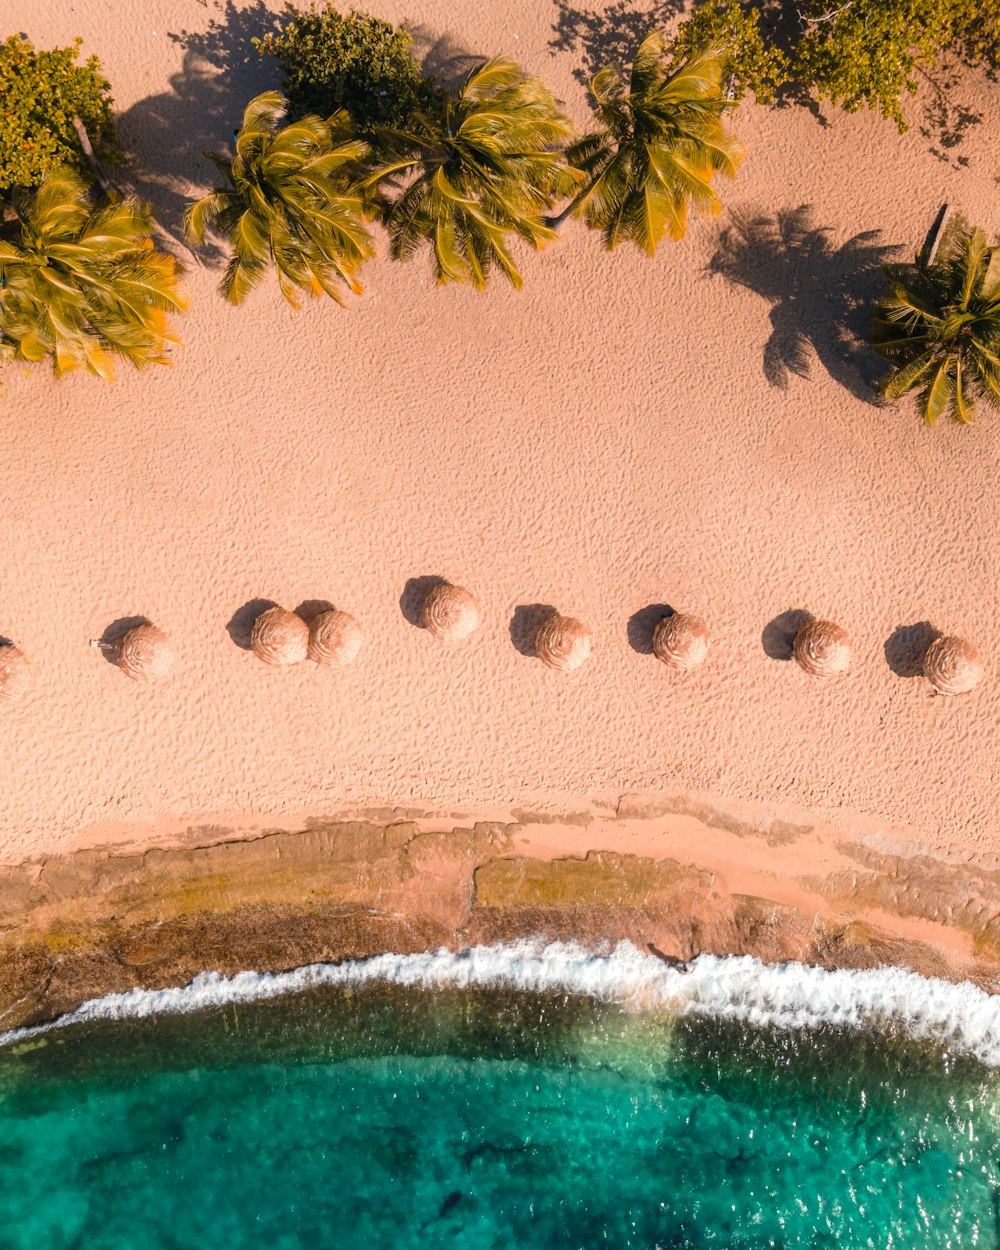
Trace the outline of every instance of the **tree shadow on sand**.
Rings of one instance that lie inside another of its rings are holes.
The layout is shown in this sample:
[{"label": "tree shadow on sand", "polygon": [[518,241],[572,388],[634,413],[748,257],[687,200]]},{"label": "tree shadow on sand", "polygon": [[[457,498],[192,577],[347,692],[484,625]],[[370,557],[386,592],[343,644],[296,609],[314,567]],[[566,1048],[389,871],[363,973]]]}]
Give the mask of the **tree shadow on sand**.
[{"label": "tree shadow on sand", "polygon": [[[218,171],[203,155],[204,150],[229,151],[245,105],[258,93],[278,86],[280,74],[274,58],[261,56],[250,40],[280,28],[281,16],[268,11],[263,0],[241,7],[228,0],[221,18],[212,20],[206,33],[168,32],[169,39],[185,48],[182,69],[170,78],[170,91],[140,100],[117,119],[118,135],[129,156],[122,172],[132,191],[151,203],[158,223],[177,241],[183,238],[183,214],[188,202],[218,180]],[[222,258],[218,249],[210,246],[200,250],[201,258],[217,264]]]},{"label": "tree shadow on sand", "polygon": [[610,63],[629,66],[637,46],[654,27],[667,24],[685,10],[685,0],[662,0],[650,9],[637,11],[630,0],[617,0],[607,8],[597,11],[574,7],[568,0],[556,0],[557,15],[549,45],[553,52],[579,51],[583,63],[573,72],[578,81],[586,83],[604,66]]},{"label": "tree shadow on sand", "polygon": [[879,242],[880,231],[864,231],[835,247],[831,228],[815,226],[809,204],[770,215],[731,212],[732,224],[722,232],[719,246],[707,270],[764,298],[770,305],[771,334],[764,348],[763,374],[772,386],[785,390],[792,375],[808,377],[814,355],[836,381],[869,405],[879,402],[873,385],[884,368],[867,343],[873,301],[882,283],[881,268],[900,248]]}]

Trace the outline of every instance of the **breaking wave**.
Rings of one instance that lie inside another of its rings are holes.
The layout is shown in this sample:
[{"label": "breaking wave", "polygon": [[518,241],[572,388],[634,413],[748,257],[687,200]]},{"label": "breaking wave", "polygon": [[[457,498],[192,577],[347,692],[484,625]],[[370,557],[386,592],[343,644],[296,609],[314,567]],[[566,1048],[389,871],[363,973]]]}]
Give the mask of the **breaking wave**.
[{"label": "breaking wave", "polygon": [[279,973],[242,972],[228,978],[212,972],[198,975],[188,985],[158,990],[135,990],[94,999],[50,1023],[0,1033],[0,1045],[7,1046],[56,1029],[99,1020],[133,1019],[168,1013],[188,1013],[235,1003],[265,1000],[316,987],[363,986],[384,981],[416,989],[508,987],[513,990],[580,995],[631,1006],[740,1021],[756,1027],[808,1028],[902,1028],[908,1035],[972,1055],[987,1066],[1000,1068],[1000,997],[987,994],[969,982],[953,983],[894,967],[865,970],[827,970],[797,963],[767,965],[752,957],[700,955],[685,968],[675,968],[625,942],[602,954],[574,943],[530,941],[474,947],[457,953],[446,950],[407,955],[383,954],[369,959],[310,965]]}]

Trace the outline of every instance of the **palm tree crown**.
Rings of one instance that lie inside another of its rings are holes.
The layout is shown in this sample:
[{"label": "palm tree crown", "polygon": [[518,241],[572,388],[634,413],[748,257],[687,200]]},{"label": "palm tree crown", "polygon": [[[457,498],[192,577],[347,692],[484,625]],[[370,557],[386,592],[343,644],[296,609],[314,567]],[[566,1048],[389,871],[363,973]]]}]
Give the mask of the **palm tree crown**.
[{"label": "palm tree crown", "polygon": [[741,143],[725,129],[721,117],[728,104],[722,85],[726,54],[712,47],[693,54],[673,70],[666,61],[670,39],[659,27],[646,36],[636,51],[627,91],[620,68],[612,64],[599,71],[590,83],[602,129],[581,139],[569,152],[569,160],[586,175],[586,182],[569,209],[583,214],[589,226],[602,230],[608,249],[630,240],[651,256],[666,230],[676,240],[686,232],[688,204],[717,214],[721,206],[711,183],[717,171],[733,176],[745,155]]},{"label": "palm tree crown", "polygon": [[293,306],[299,307],[298,292],[325,293],[341,304],[343,284],[360,294],[356,271],[375,249],[364,222],[365,205],[352,173],[368,152],[367,144],[352,138],[350,119],[342,110],[325,121],[313,115],[279,129],[288,104],[280,93],[272,90],[257,97],[245,109],[232,160],[206,152],[230,185],[215,189],[187,208],[184,227],[190,241],[203,244],[207,228],[227,238],[234,251],[219,288],[231,303],[240,304],[274,264],[281,291]]},{"label": "palm tree crown", "polygon": [[403,179],[405,184],[395,199],[384,199],[384,219],[390,234],[393,259],[409,259],[424,241],[431,242],[437,282],[470,281],[476,289],[484,289],[495,264],[518,290],[523,282],[509,251],[509,235],[517,235],[537,249],[556,236],[544,219],[556,197],[570,193],[578,180],[558,146],[572,138],[572,125],[560,111],[550,92],[538,79],[526,78],[516,63],[495,58],[472,70],[459,94],[444,100],[439,113],[416,113],[410,130],[386,132],[385,140],[399,155],[372,175],[368,184],[374,187],[388,180]]},{"label": "palm tree crown", "polygon": [[892,399],[919,388],[921,411],[929,424],[946,412],[963,425],[973,419],[975,402],[980,398],[993,408],[1000,408],[1000,246],[988,248],[985,232],[955,219],[943,238],[934,262],[930,264],[918,257],[913,265],[887,265],[888,293],[875,305],[872,340],[875,351],[893,363],[893,370],[880,385],[884,395]]},{"label": "palm tree crown", "polygon": [[70,169],[49,171],[36,191],[14,193],[14,238],[0,238],[0,358],[39,362],[51,354],[57,377],[81,367],[113,382],[115,357],[125,358],[139,369],[151,363],[168,364],[165,345],[175,342],[166,315],[188,306],[179,286],[175,258],[155,250],[150,235],[153,228],[149,208],[136,199],[109,195],[101,206],[94,208],[84,182]]}]

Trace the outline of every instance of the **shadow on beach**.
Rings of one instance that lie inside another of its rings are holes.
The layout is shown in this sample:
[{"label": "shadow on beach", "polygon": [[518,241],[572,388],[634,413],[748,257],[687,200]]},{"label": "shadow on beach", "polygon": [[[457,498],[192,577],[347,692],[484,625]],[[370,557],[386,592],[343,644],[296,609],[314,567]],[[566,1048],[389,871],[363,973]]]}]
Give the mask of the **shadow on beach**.
[{"label": "shadow on beach", "polygon": [[763,371],[770,385],[785,390],[792,376],[808,377],[814,356],[836,381],[868,405],[880,402],[873,385],[885,368],[868,343],[872,304],[883,283],[881,268],[900,248],[882,243],[876,230],[861,232],[835,247],[832,228],[814,225],[809,204],[771,215],[731,211],[732,224],[721,232],[719,246],[708,266],[708,272],[760,295],[770,306],[771,333],[764,348]]},{"label": "shadow on beach", "polygon": [[925,655],[932,642],[942,635],[929,622],[925,620],[909,626],[898,626],[884,644],[884,653],[887,665],[894,674],[903,679],[922,676]]},{"label": "shadow on beach", "polygon": [[535,603],[535,604],[517,606],[509,624],[509,631],[512,644],[517,652],[527,658],[537,658],[535,639],[538,630],[543,623],[556,613],[557,609],[551,605]]},{"label": "shadow on beach", "polygon": [[812,613],[802,609],[789,609],[775,616],[765,627],[761,636],[762,649],[769,658],[780,661],[788,661],[792,659],[794,642],[796,635],[800,629],[815,619]]},{"label": "shadow on beach", "polygon": [[675,611],[671,606],[663,603],[649,604],[633,614],[627,624],[627,636],[630,647],[640,655],[653,655],[653,635],[658,624],[666,617],[674,615]]},{"label": "shadow on beach", "polygon": [[448,584],[446,578],[436,575],[424,575],[408,579],[399,600],[400,611],[409,624],[421,629],[425,628],[423,617],[423,609],[425,601],[432,590],[438,586]]},{"label": "shadow on beach", "polygon": [[[189,200],[196,198],[219,179],[218,171],[203,155],[203,150],[230,151],[234,131],[240,124],[245,106],[258,93],[279,86],[280,73],[275,58],[260,56],[250,39],[280,28],[281,17],[269,11],[263,0],[241,7],[228,0],[222,16],[212,20],[205,33],[167,32],[167,38],[185,48],[182,69],[170,78],[170,90],[138,101],[115,121],[120,141],[128,155],[126,164],[113,175],[128,182],[130,190],[151,203],[156,219],[175,240],[183,239],[183,214]],[[212,264],[221,262],[219,249],[209,245],[199,249],[199,258]]]},{"label": "shadow on beach", "polygon": [[236,611],[226,627],[231,639],[236,646],[244,650],[251,650],[251,637],[254,624],[260,615],[268,609],[278,606],[273,600],[256,598],[249,601]]},{"label": "shadow on beach", "polygon": [[105,661],[116,667],[118,662],[117,649],[121,640],[132,628],[153,624],[147,617],[136,615],[117,619],[106,627],[98,641],[98,647]]}]

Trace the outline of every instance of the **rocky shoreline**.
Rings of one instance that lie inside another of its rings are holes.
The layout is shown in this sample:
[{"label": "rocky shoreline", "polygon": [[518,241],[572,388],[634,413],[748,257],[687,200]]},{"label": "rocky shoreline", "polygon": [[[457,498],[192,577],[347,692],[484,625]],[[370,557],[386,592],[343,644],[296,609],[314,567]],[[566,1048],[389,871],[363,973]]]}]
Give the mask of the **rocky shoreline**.
[{"label": "rocky shoreline", "polygon": [[[562,823],[522,813],[522,819],[457,825],[434,819],[317,821],[299,832],[279,831],[127,854],[97,849],[0,868],[0,1028],[46,1021],[102,994],[183,984],[198,972],[278,971],[311,963],[541,936],[603,947],[623,939],[671,958],[688,959],[699,953],[755,955],[766,962],[796,960],[832,969],[897,965],[1000,992],[1000,865],[872,846],[872,841],[821,828],[773,821],[755,828],[703,809],[696,819],[674,809],[639,812],[622,806],[605,821],[578,816]],[[727,839],[767,869],[751,894],[743,889]]]}]

